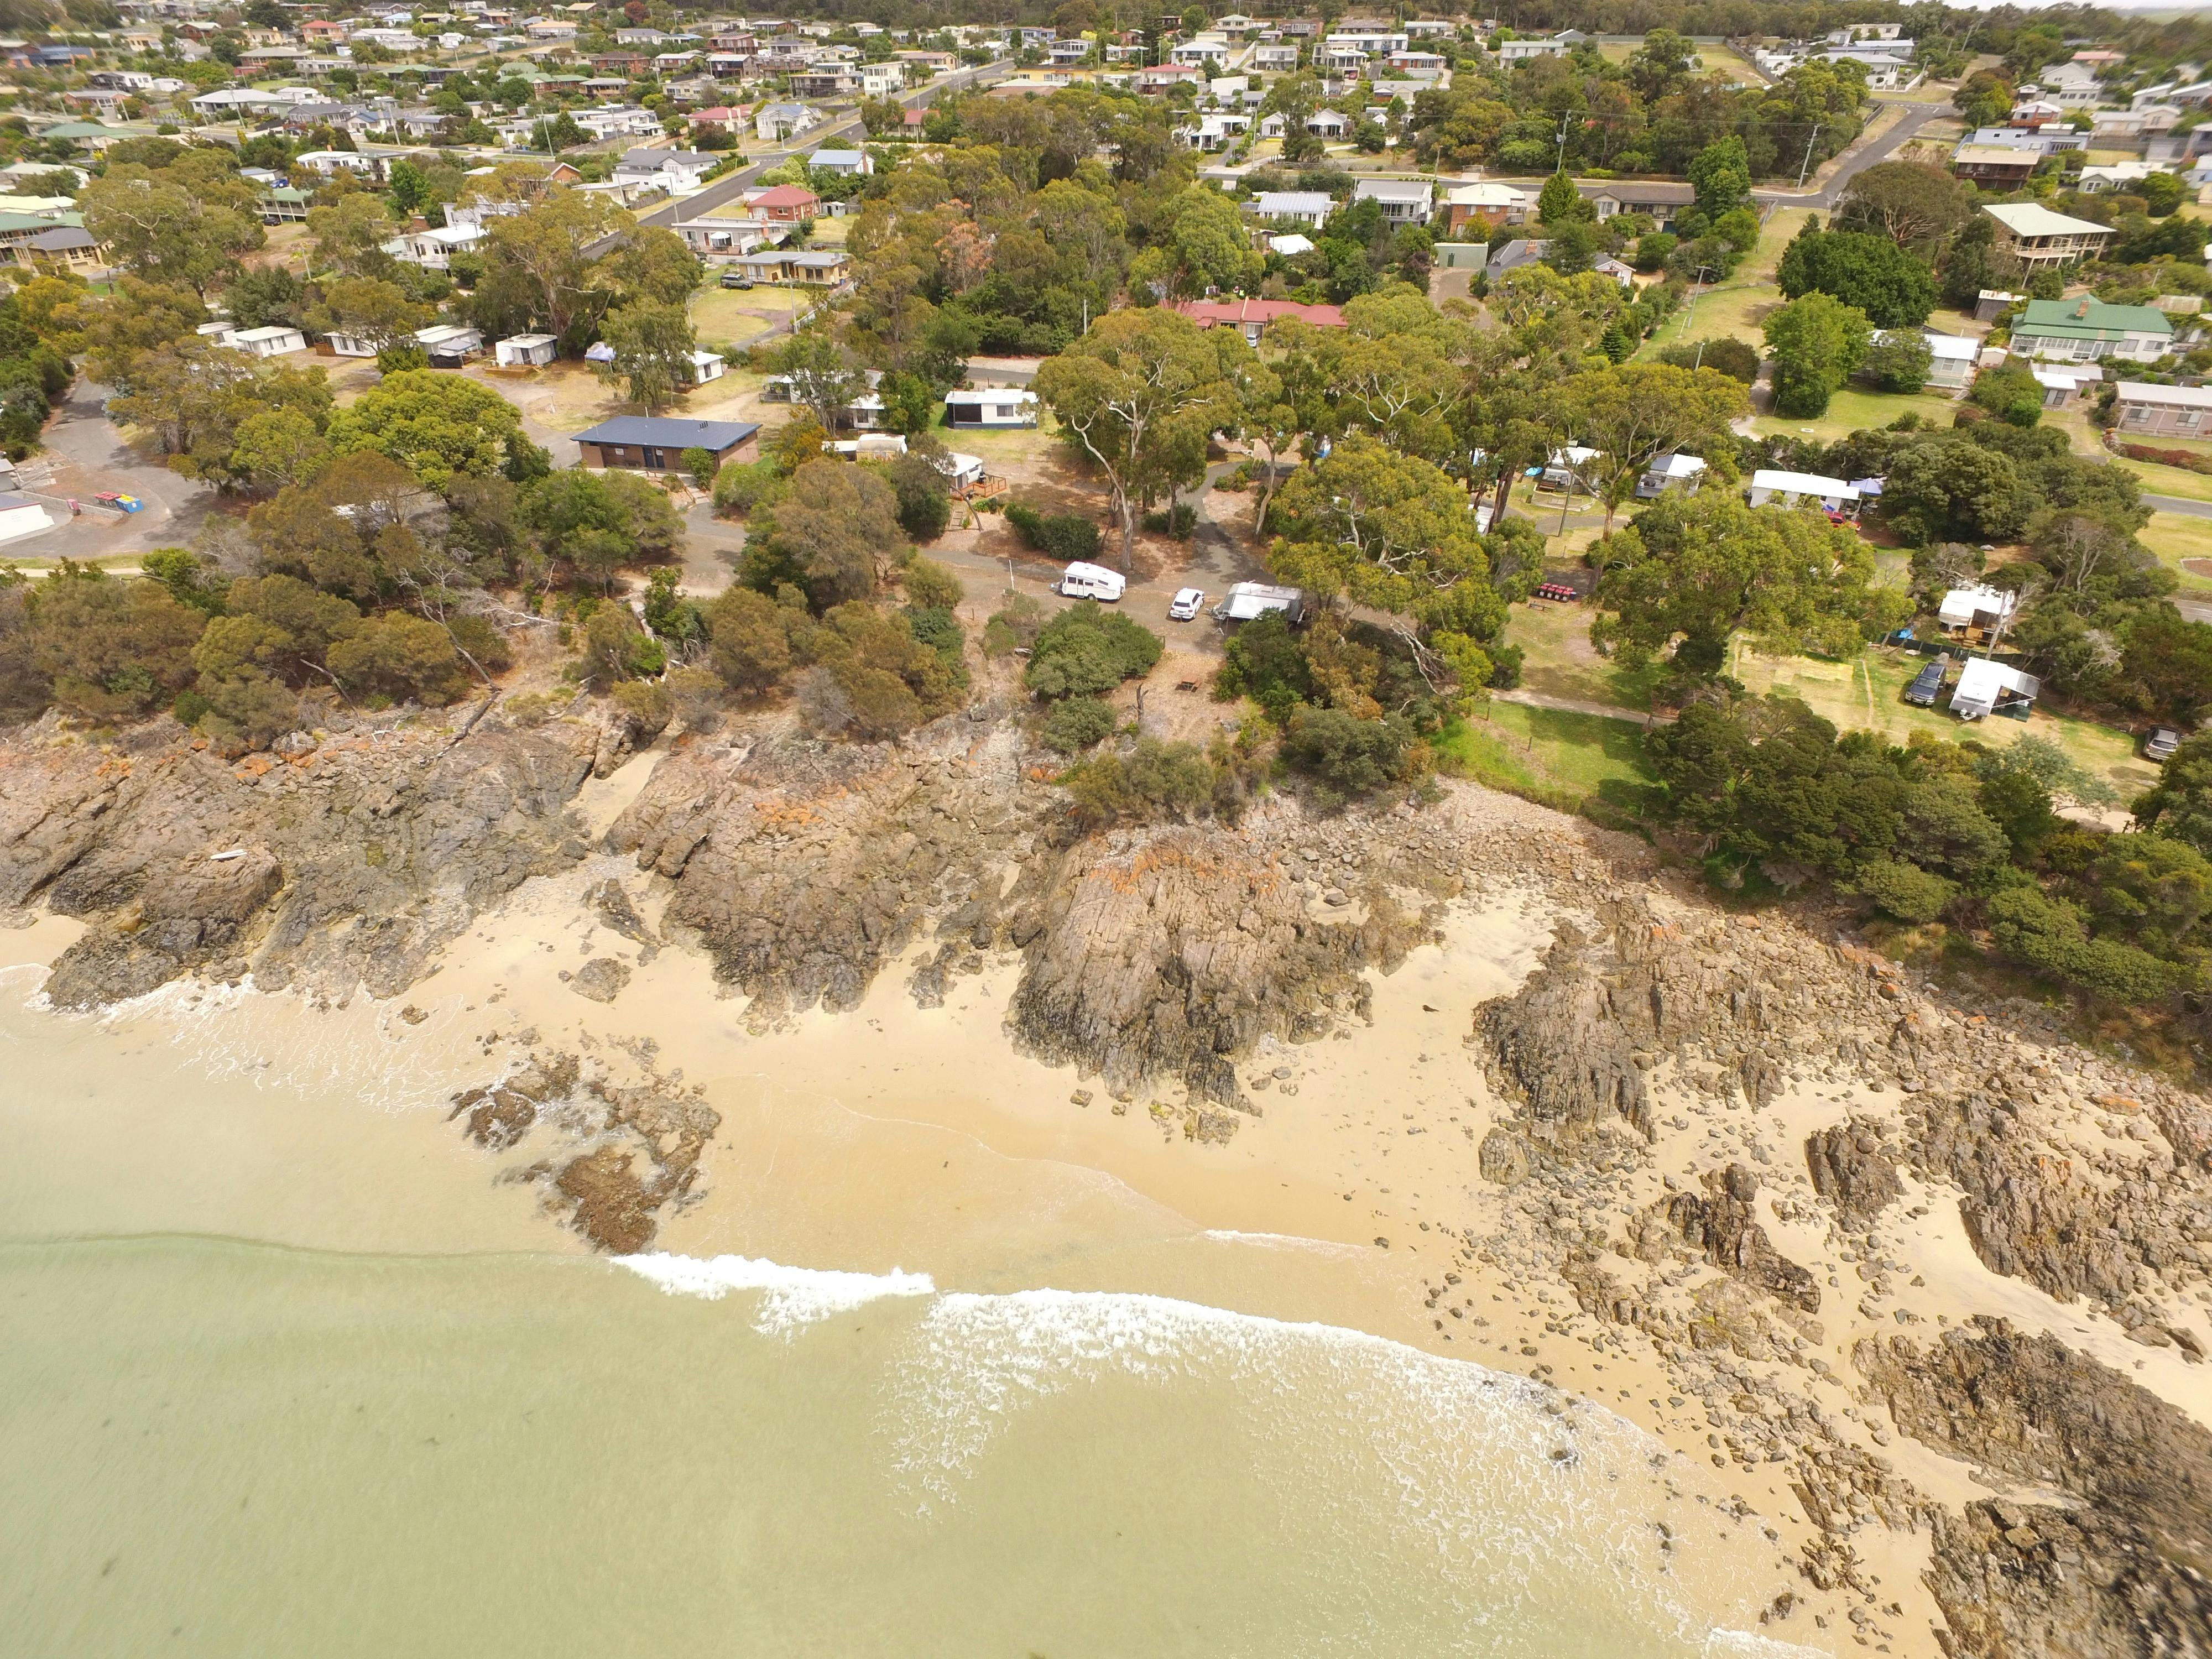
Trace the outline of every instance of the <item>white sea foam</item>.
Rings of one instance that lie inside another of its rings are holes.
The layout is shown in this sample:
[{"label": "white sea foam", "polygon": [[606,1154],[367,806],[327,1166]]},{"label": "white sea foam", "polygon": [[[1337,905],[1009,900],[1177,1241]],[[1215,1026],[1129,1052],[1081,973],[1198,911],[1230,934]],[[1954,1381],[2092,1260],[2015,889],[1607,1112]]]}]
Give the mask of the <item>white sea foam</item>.
[{"label": "white sea foam", "polygon": [[896,1269],[887,1274],[792,1267],[763,1259],[726,1254],[706,1260],[655,1251],[613,1258],[615,1263],[647,1279],[666,1293],[716,1301],[735,1290],[763,1293],[754,1327],[763,1334],[788,1336],[800,1327],[842,1315],[883,1298],[929,1297],[936,1292],[930,1276]]},{"label": "white sea foam", "polygon": [[1252,1245],[1273,1249],[1308,1250],[1327,1254],[1358,1255],[1361,1253],[1361,1247],[1304,1236],[1225,1229],[1206,1229],[1200,1235],[1208,1242]]}]

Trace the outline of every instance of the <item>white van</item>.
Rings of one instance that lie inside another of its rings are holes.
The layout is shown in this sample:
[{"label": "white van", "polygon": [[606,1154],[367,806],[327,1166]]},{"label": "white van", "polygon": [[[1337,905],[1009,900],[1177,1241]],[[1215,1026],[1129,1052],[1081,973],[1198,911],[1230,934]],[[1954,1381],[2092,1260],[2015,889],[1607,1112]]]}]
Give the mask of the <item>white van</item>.
[{"label": "white van", "polygon": [[1078,599],[1088,598],[1107,603],[1117,602],[1123,598],[1127,580],[1118,573],[1092,563],[1075,562],[1067,566],[1055,591],[1065,597]]}]

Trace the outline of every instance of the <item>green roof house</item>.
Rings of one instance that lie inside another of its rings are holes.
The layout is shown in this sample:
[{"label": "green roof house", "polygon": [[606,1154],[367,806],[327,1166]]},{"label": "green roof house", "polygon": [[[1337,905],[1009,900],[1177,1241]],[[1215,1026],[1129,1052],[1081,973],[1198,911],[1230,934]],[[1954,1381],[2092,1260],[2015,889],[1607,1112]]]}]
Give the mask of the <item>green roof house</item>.
[{"label": "green roof house", "polygon": [[2173,327],[2168,315],[2153,307],[2112,305],[2085,296],[2078,299],[2030,301],[2012,332],[2012,350],[2018,355],[2058,361],[2087,362],[2112,358],[2139,362],[2156,362],[2171,349]]}]

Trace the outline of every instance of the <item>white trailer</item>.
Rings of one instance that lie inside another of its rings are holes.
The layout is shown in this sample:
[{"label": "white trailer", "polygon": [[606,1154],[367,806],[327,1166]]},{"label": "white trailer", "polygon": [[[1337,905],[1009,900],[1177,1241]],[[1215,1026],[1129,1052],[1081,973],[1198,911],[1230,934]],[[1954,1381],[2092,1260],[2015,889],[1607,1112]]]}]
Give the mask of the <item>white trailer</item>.
[{"label": "white trailer", "polygon": [[1118,573],[1097,565],[1083,562],[1069,563],[1054,591],[1065,597],[1095,599],[1107,603],[1118,602],[1123,598],[1127,580]]}]

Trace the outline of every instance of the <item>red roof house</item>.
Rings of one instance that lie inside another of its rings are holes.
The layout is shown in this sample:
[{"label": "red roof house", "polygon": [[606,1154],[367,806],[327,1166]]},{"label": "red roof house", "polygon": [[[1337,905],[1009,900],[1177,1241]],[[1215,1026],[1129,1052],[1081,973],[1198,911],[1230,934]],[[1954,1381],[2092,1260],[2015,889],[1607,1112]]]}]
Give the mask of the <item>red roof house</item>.
[{"label": "red roof house", "polygon": [[1221,325],[1238,327],[1255,346],[1267,324],[1290,316],[1319,327],[1344,327],[1340,308],[1327,304],[1307,305],[1287,301],[1237,299],[1218,301],[1193,301],[1179,302],[1174,307],[1204,329]]},{"label": "red roof house", "polygon": [[773,187],[751,198],[749,205],[760,218],[771,222],[794,223],[814,216],[820,200],[817,193],[800,186],[787,185]]}]

